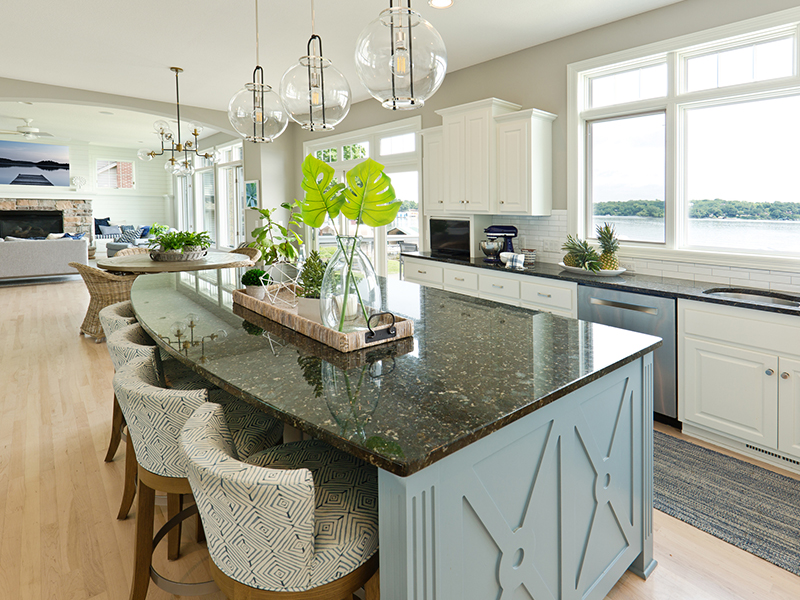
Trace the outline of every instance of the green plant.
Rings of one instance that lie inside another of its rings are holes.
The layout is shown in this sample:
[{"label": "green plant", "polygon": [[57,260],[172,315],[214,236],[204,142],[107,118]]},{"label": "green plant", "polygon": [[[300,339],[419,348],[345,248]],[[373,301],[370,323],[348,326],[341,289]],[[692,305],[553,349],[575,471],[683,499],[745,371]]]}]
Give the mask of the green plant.
[{"label": "green plant", "polygon": [[150,229],[150,235],[155,237],[167,232],[169,229],[169,227],[165,225],[161,225],[157,223],[153,223]]},{"label": "green plant", "polygon": [[304,263],[301,271],[299,281],[303,290],[299,295],[306,298],[320,298],[320,292],[325,271],[327,266],[327,262],[322,260],[317,251],[312,251],[307,259]]},{"label": "green plant", "polygon": [[[246,286],[258,286],[262,285],[262,279],[260,279],[266,275],[265,270],[254,268],[247,271],[243,274],[241,279],[241,283]],[[265,284],[270,280],[268,274],[265,278]]]},{"label": "green plant", "polygon": [[206,249],[211,246],[212,242],[208,232],[174,231],[176,232],[163,232],[149,241],[148,247],[159,249],[163,251],[178,250],[182,251],[200,249]]},{"label": "green plant", "polygon": [[273,214],[279,208],[267,209],[253,209],[260,213],[262,219],[266,221],[264,225],[253,230],[251,234],[255,239],[248,246],[261,250],[261,259],[268,265],[278,262],[292,262],[298,257],[298,246],[303,243],[301,237],[291,227],[300,227],[302,223],[299,214],[293,210],[299,206],[296,202],[292,205],[283,202],[280,207],[290,211],[288,226],[283,226],[273,218]]},{"label": "green plant", "polygon": [[[346,218],[356,222],[354,236],[358,237],[358,229],[363,224],[373,227],[379,227],[394,221],[402,202],[397,199],[389,177],[383,171],[383,166],[372,159],[368,158],[348,171],[346,175],[347,184],[339,183],[334,180],[335,171],[331,166],[309,154],[302,163],[303,176],[302,188],[305,192],[303,201],[299,202],[302,220],[311,227],[318,228],[324,223],[327,216],[331,218],[340,248],[345,251],[340,241],[335,219],[341,212]],[[359,302],[365,321],[369,318],[360,295],[356,287]],[[354,244],[347,260],[351,266],[356,249]],[[350,285],[345,285],[345,293],[342,304],[347,307],[347,296]],[[338,330],[343,331],[345,314],[343,309]],[[352,270],[348,270],[348,278],[352,277]]]},{"label": "green plant", "polygon": [[243,328],[249,335],[260,336],[263,334],[264,330],[256,325],[251,323],[246,320],[243,320],[242,325]]}]

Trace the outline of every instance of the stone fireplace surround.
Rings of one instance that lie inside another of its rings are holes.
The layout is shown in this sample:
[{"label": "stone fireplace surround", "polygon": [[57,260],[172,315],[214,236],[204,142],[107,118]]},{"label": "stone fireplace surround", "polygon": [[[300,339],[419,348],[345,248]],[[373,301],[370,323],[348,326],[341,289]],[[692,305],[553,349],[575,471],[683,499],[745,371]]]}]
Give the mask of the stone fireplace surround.
[{"label": "stone fireplace surround", "polygon": [[88,199],[21,199],[0,198],[0,211],[59,211],[63,213],[63,231],[67,233],[85,233],[87,239],[93,238],[92,200]]}]

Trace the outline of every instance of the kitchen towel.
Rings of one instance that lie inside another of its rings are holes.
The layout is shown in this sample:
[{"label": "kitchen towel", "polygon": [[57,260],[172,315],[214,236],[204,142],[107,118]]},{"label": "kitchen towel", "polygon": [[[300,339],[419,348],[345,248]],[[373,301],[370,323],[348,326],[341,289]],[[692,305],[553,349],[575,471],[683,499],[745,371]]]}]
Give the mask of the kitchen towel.
[{"label": "kitchen towel", "polygon": [[509,269],[523,270],[525,257],[523,254],[519,254],[513,253],[508,259],[506,263],[506,268]]}]

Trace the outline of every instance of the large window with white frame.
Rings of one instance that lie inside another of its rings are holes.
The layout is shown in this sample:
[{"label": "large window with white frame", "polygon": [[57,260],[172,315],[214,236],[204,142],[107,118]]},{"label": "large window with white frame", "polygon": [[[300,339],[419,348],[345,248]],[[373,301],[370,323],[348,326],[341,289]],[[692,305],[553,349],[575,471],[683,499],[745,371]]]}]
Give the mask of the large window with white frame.
[{"label": "large window with white frame", "polygon": [[569,66],[570,101],[569,122],[570,147],[569,184],[570,229],[582,237],[594,238],[598,223],[614,222],[623,246],[634,254],[675,258],[682,255],[694,260],[712,255],[715,261],[732,263],[744,257],[753,265],[778,256],[800,259],[800,179],[795,175],[800,159],[800,76],[798,72],[800,8],[778,14]]},{"label": "large window with white frame", "polygon": [[[401,121],[304,143],[304,156],[311,154],[331,165],[336,171],[336,178],[342,182],[346,172],[366,158],[371,158],[384,166],[384,172],[390,177],[397,196],[403,203],[394,222],[386,226],[374,229],[363,225],[358,228],[358,235],[364,238],[362,247],[373,262],[377,273],[392,278],[398,278],[400,241],[420,245],[420,218],[419,203],[421,179],[421,151],[419,141],[420,117],[413,117]],[[314,236],[308,231],[305,239],[311,240],[310,247],[318,249],[323,258],[329,258],[335,250],[335,232],[344,235],[355,235],[357,225],[340,214],[335,223],[328,219]]]}]

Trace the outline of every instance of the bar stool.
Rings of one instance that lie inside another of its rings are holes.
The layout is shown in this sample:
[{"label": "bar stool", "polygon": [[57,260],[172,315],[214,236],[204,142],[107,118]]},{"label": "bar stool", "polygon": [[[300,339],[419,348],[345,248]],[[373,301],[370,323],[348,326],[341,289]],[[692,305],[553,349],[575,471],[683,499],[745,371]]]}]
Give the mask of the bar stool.
[{"label": "bar stool", "polygon": [[138,275],[115,275],[81,263],[72,262],[68,265],[78,270],[84,281],[90,294],[90,302],[85,316],[80,328],[81,334],[95,338],[96,343],[103,341],[104,333],[99,320],[99,311],[109,305],[130,299],[130,294],[133,283]]},{"label": "bar stool", "polygon": [[[99,317],[102,328],[107,338],[119,329],[137,322],[133,309],[131,301],[127,300],[110,305],[100,310]],[[107,453],[103,461],[112,462],[123,436],[124,418],[114,395],[113,404],[111,434]]]},{"label": "bar stool", "polygon": [[212,574],[219,587],[229,599],[270,600],[281,598],[300,600],[342,600],[364,586],[367,600],[379,599],[378,546],[377,468],[317,440],[288,443],[265,450],[249,457],[237,457],[236,446],[223,410],[212,404],[205,404],[196,409],[183,428],[179,441],[188,463],[188,476],[203,523],[212,560]]},{"label": "bar stool", "polygon": [[[283,426],[255,407],[239,401],[221,390],[175,390],[160,387],[159,377],[148,358],[137,358],[120,366],[114,377],[114,388],[128,425],[129,437],[135,450],[139,483],[133,577],[130,595],[130,600],[144,600],[151,579],[168,593],[183,595],[198,595],[217,590],[212,581],[201,584],[183,584],[169,580],[158,574],[152,566],[153,548],[168,535],[168,558],[175,559],[179,557],[180,522],[197,512],[195,505],[180,511],[180,497],[192,493],[186,474],[186,460],[179,447],[178,436],[187,419],[197,407],[211,400],[229,420],[232,440],[237,452],[244,457],[280,442]],[[167,492],[169,520],[153,537],[155,491]]]}]

